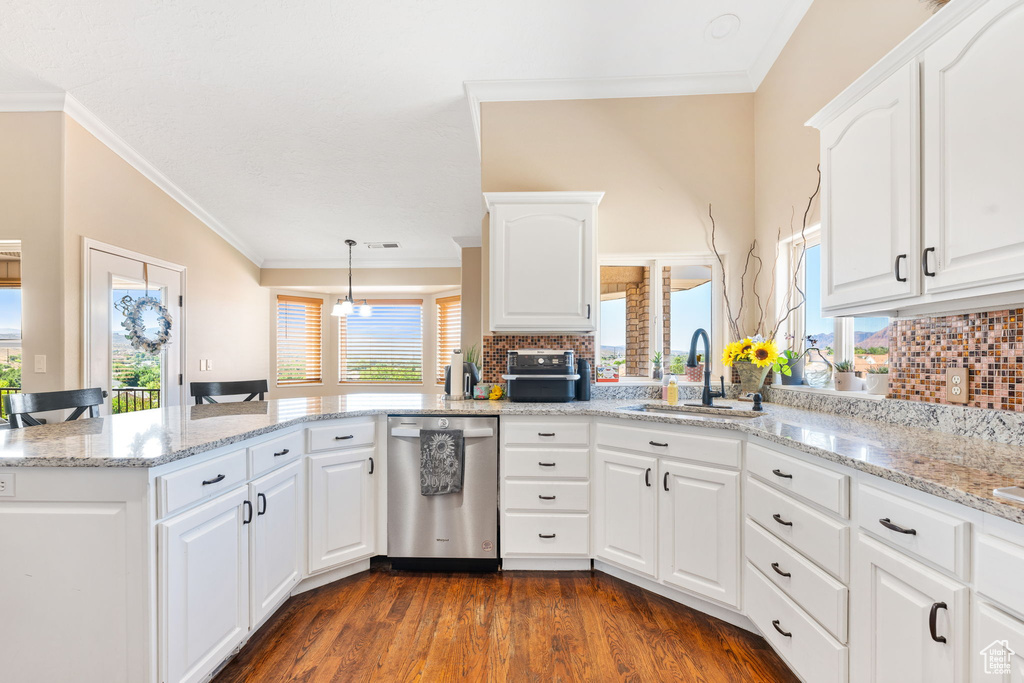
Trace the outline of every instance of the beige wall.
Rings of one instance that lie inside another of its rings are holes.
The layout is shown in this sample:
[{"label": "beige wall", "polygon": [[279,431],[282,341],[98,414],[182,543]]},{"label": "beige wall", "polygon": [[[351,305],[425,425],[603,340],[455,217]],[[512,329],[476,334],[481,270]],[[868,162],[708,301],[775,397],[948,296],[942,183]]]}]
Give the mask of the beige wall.
[{"label": "beige wall", "polygon": [[[63,336],[64,306],[62,273],[64,268],[62,229],[63,195],[62,181],[63,147],[63,113],[1,113],[0,118],[0,240],[22,240],[23,254],[23,386],[27,391],[52,391],[64,388],[64,343]],[[34,355],[46,355],[47,373],[33,373]]]},{"label": "beige wall", "polygon": [[[703,254],[709,250],[708,203],[714,204],[721,249],[728,257],[727,263],[743,258],[754,229],[753,94],[531,102],[484,103],[482,109],[482,191],[605,191],[599,211],[599,250],[602,257],[649,254]],[[738,297],[738,275],[730,279],[730,296]],[[481,305],[486,328],[487,300]]]},{"label": "beige wall", "polygon": [[[754,96],[754,132],[756,232],[766,258],[770,258],[778,228],[782,227],[784,236],[789,233],[791,209],[797,207],[796,227],[799,231],[802,212],[817,180],[816,169],[819,158],[819,136],[817,130],[804,126],[805,122],[932,15],[919,0],[816,0],[812,5]],[[816,205],[811,224],[818,222]]]},{"label": "beige wall", "polygon": [[482,334],[483,324],[481,318],[482,305],[481,300],[482,294],[481,285],[482,281],[481,258],[482,250],[479,246],[461,249],[461,270],[462,274],[461,301],[461,344],[464,351],[475,345],[478,350],[482,350]]},{"label": "beige wall", "polygon": [[[24,387],[31,392],[81,387],[82,377],[82,244],[87,237],[187,267],[186,381],[269,377],[267,330],[269,292],[259,286],[259,269],[185,209],[75,122],[61,113],[0,114],[0,239],[21,239],[23,244]],[[32,372],[34,354],[47,355],[47,373]],[[215,371],[198,373],[198,358],[212,359]]]},{"label": "beige wall", "polygon": [[[187,267],[186,311],[187,325],[185,382],[269,378],[269,352],[265,330],[271,325],[268,309],[269,292],[260,286],[258,267],[69,117],[65,125],[64,286],[67,362],[65,381],[69,387],[80,381],[81,317],[81,259],[83,238],[87,237]],[[199,373],[198,359],[211,359],[214,370]]]}]

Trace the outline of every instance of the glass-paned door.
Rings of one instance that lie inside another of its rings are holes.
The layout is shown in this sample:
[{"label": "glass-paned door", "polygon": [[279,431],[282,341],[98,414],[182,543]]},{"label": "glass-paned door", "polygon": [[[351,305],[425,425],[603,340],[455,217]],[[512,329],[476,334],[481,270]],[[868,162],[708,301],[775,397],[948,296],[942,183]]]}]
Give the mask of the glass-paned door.
[{"label": "glass-paned door", "polygon": [[[108,408],[115,414],[181,404],[183,392],[181,335],[182,309],[180,302],[182,272],[124,256],[90,248],[88,256],[89,262],[87,386],[100,386],[108,392]],[[165,327],[156,308],[136,306],[144,298],[152,299],[166,307],[170,323],[166,342],[157,351],[134,339],[124,322],[134,320],[135,328],[145,339],[157,340]]]}]

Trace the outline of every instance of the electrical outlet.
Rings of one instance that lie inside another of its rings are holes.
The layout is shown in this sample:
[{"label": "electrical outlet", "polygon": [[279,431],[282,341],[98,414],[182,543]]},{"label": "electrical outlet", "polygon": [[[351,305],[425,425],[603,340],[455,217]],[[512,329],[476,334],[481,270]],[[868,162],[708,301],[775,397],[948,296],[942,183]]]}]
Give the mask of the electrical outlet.
[{"label": "electrical outlet", "polygon": [[14,473],[0,473],[0,497],[13,497],[15,494],[14,483],[15,485],[15,477]]},{"label": "electrical outlet", "polygon": [[951,367],[946,369],[946,398],[948,402],[966,404],[969,400],[969,374],[967,368],[955,367]]}]

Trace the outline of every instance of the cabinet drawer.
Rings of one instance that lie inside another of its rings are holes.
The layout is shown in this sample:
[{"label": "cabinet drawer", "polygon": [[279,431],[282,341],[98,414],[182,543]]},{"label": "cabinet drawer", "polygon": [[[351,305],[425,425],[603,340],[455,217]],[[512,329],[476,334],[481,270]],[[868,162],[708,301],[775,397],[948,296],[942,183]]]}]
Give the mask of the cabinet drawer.
[{"label": "cabinet drawer", "polygon": [[848,648],[833,638],[753,566],[749,562],[746,566],[746,601],[748,617],[792,668],[802,680],[818,683],[845,683],[848,679]]},{"label": "cabinet drawer", "polygon": [[976,591],[1020,613],[1024,613],[1024,583],[1020,580],[1024,573],[1024,548],[1014,543],[989,535],[979,534],[976,539],[974,558],[974,583]]},{"label": "cabinet drawer", "polygon": [[541,481],[506,481],[504,503],[506,509],[546,511],[560,511],[587,512],[589,508],[589,484],[585,482]]},{"label": "cabinet drawer", "polygon": [[320,452],[362,446],[372,445],[375,440],[376,423],[370,419],[366,421],[348,421],[340,422],[327,426],[311,427],[307,429],[309,452]]},{"label": "cabinet drawer", "polygon": [[822,507],[849,519],[849,493],[850,481],[847,475],[821,467],[749,442],[747,448],[747,470],[788,493],[801,497]]},{"label": "cabinet drawer", "polygon": [[672,431],[617,424],[599,423],[597,427],[596,440],[599,446],[623,449],[661,456],[670,456],[703,463],[739,468],[741,459],[741,442],[735,439],[689,434]]},{"label": "cabinet drawer", "polygon": [[501,424],[505,444],[535,445],[539,444],[589,446],[589,422],[525,422],[506,420]]},{"label": "cabinet drawer", "polygon": [[797,552],[775,538],[756,524],[748,520],[746,524],[745,548],[747,560],[761,571],[765,577],[779,588],[843,644],[848,641],[848,588],[821,570]]},{"label": "cabinet drawer", "polygon": [[251,468],[251,476],[256,477],[276,467],[293,461],[303,454],[303,436],[301,431],[297,431],[248,448]]},{"label": "cabinet drawer", "polygon": [[157,478],[158,502],[158,517],[165,517],[198,501],[205,499],[236,486],[246,481],[247,477],[246,450],[240,450],[161,476]]},{"label": "cabinet drawer", "polygon": [[748,476],[746,483],[746,508],[749,516],[774,535],[781,539],[842,581],[847,581],[849,568],[849,527]]},{"label": "cabinet drawer", "polygon": [[[968,545],[969,523],[920,504],[891,494],[868,485],[860,484],[858,490],[858,523],[863,528],[901,550],[920,557],[966,580],[968,571]],[[890,524],[905,531],[891,530],[884,524]]]},{"label": "cabinet drawer", "polygon": [[589,450],[527,449],[506,448],[503,453],[504,477],[584,478],[589,477]]},{"label": "cabinet drawer", "polygon": [[589,515],[550,515],[509,513],[504,516],[504,523],[502,531],[502,553],[509,556],[518,555],[585,556],[589,556]]}]

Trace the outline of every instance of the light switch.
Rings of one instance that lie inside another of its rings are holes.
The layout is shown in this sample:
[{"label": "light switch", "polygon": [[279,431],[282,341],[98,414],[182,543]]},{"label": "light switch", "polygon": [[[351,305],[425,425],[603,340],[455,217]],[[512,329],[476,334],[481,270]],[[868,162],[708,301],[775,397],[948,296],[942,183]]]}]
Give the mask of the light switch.
[{"label": "light switch", "polygon": [[34,355],[34,372],[39,373],[46,373],[46,355]]},{"label": "light switch", "polygon": [[213,364],[211,359],[207,359],[206,362],[206,370],[210,372],[213,368]]},{"label": "light switch", "polygon": [[204,359],[200,359],[199,361],[199,365],[198,369],[200,372],[205,371],[206,367],[206,360]]}]

